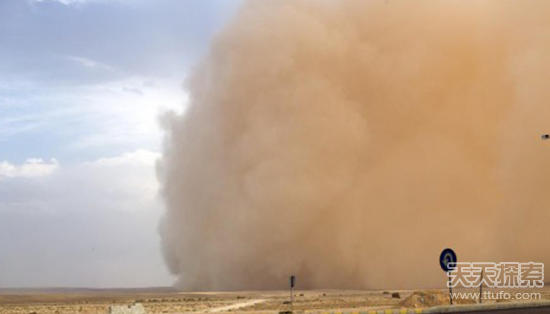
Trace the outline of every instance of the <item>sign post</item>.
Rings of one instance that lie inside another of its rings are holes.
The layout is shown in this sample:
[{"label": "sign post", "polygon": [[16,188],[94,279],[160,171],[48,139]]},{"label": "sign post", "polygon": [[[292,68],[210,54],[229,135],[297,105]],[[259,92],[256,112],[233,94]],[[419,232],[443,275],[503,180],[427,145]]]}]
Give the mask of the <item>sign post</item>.
[{"label": "sign post", "polygon": [[481,276],[480,289],[480,293],[479,302],[481,305],[483,298],[483,281],[484,273],[484,269],[482,269]]},{"label": "sign post", "polygon": [[290,312],[293,313],[293,289],[295,285],[295,277],[293,274],[290,278]]},{"label": "sign post", "polygon": [[453,301],[452,290],[451,280],[450,275],[448,275],[448,279],[449,293],[450,301],[450,305],[453,305]]},{"label": "sign post", "polygon": [[451,271],[456,267],[457,259],[456,253],[451,249],[447,248],[442,251],[442,252],[439,259],[440,265],[443,270],[447,273],[448,279],[449,294],[450,300],[450,304],[453,305],[452,287],[451,282],[450,271]]}]

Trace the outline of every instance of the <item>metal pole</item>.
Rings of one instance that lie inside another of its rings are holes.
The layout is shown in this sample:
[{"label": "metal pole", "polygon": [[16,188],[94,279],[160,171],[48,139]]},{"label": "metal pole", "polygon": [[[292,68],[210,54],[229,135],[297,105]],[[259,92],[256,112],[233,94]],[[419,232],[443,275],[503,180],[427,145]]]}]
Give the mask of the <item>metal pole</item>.
[{"label": "metal pole", "polygon": [[451,279],[450,274],[448,273],[449,293],[450,301],[450,305],[454,305],[453,304],[452,290]]},{"label": "metal pole", "polygon": [[483,284],[483,280],[484,270],[482,269],[481,275],[480,292],[479,302],[481,305],[483,298],[483,288],[482,290]]},{"label": "metal pole", "polygon": [[293,313],[293,287],[291,284],[290,293],[290,312]]}]

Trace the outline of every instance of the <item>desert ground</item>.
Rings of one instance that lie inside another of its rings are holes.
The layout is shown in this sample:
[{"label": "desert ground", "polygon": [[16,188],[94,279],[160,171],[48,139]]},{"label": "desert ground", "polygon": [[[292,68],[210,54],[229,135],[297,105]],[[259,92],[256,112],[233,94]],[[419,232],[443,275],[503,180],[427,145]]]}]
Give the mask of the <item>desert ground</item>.
[{"label": "desert ground", "polygon": [[[0,289],[0,314],[16,313],[33,314],[67,314],[80,313],[84,314],[107,313],[112,305],[131,305],[137,303],[142,304],[147,313],[278,313],[290,310],[288,291],[219,292],[179,292],[168,288],[156,289],[126,289],[104,290],[77,289],[17,290]],[[410,308],[422,308],[448,304],[447,290],[423,290],[417,291],[389,290],[353,291],[341,290],[296,290],[294,296],[294,313],[321,313],[325,311],[356,311]],[[550,289],[536,290],[542,294],[542,300],[550,300]],[[515,300],[485,300],[485,303],[496,302],[509,302]],[[475,300],[455,300],[456,303],[475,303]]]}]

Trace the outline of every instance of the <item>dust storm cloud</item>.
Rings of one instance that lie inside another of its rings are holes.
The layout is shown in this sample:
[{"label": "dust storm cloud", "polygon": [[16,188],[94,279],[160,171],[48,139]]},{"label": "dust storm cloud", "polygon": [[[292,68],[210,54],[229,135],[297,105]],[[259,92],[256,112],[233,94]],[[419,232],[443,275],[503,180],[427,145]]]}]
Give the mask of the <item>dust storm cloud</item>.
[{"label": "dust storm cloud", "polygon": [[549,221],[550,143],[541,141],[539,135],[550,128],[550,60],[550,3],[546,1],[450,1],[268,0],[245,2],[230,23],[214,38],[209,51],[186,83],[191,102],[183,115],[171,114],[163,118],[166,133],[164,155],[157,169],[167,210],[160,227],[165,260],[171,272],[178,276],[177,287],[188,290],[274,289],[286,287],[288,275],[297,274],[300,288],[404,288],[444,286],[445,278],[437,262],[441,249],[453,246],[461,261],[525,261],[549,262],[546,229]]}]

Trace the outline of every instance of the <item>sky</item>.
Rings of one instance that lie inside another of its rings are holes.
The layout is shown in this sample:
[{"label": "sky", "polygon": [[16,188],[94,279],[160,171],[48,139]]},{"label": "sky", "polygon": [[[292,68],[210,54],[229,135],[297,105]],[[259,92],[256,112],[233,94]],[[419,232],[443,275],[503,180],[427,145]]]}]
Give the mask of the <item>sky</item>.
[{"label": "sky", "polygon": [[158,193],[155,165],[162,148],[162,132],[158,118],[168,111],[183,112],[188,97],[182,82],[205,53],[212,38],[239,6],[240,0],[0,0],[0,287],[139,287],[172,285],[174,279],[167,271],[160,253],[158,223],[164,209]]}]

